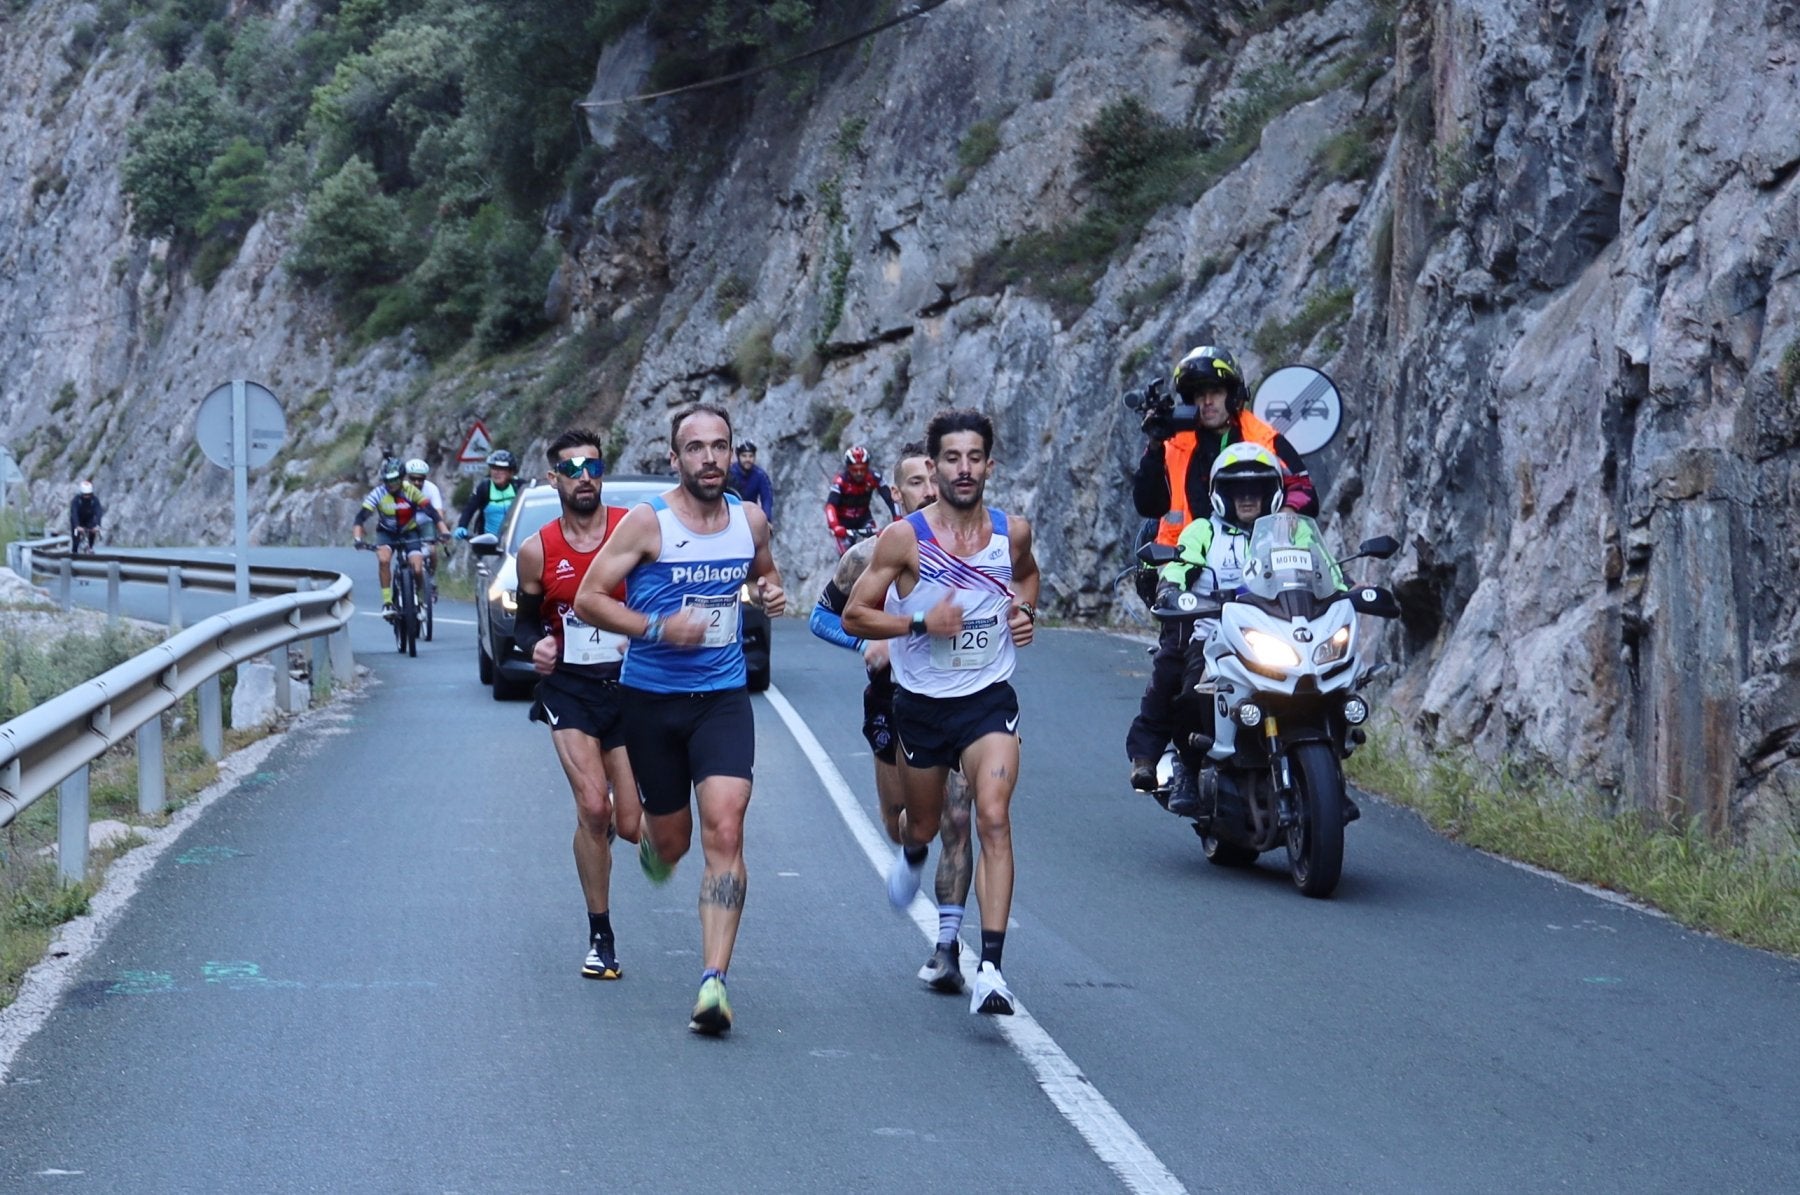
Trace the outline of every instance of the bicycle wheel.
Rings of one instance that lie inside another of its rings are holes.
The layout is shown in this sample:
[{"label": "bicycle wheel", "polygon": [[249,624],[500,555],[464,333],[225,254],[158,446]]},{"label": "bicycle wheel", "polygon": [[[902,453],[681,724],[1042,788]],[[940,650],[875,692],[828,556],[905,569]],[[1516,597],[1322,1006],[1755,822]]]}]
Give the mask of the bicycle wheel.
[{"label": "bicycle wheel", "polygon": [[412,578],[402,556],[396,553],[393,577],[393,596],[394,600],[393,621],[396,638],[396,651],[405,655],[408,649],[410,614],[412,603]]},{"label": "bicycle wheel", "polygon": [[428,643],[434,640],[434,619],[436,595],[436,585],[432,570],[428,569],[421,603],[423,615],[423,637]]}]

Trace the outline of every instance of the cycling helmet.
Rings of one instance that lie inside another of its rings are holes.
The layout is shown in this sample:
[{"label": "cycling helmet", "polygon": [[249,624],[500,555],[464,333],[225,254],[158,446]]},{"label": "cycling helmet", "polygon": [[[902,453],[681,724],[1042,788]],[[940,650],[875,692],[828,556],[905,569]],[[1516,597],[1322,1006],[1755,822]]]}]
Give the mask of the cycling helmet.
[{"label": "cycling helmet", "polygon": [[1227,350],[1213,346],[1200,346],[1192,350],[1176,365],[1172,377],[1172,384],[1178,396],[1185,402],[1192,402],[1204,388],[1223,386],[1227,391],[1227,406],[1230,413],[1236,415],[1248,402],[1248,390],[1235,358]]},{"label": "cycling helmet", "polygon": [[403,479],[404,474],[401,462],[391,458],[383,464],[381,475],[381,480],[385,482]]},{"label": "cycling helmet", "polygon": [[496,450],[488,456],[486,463],[488,468],[503,468],[511,470],[516,469],[516,462],[513,454],[505,450]]},{"label": "cycling helmet", "polygon": [[1240,520],[1236,514],[1235,499],[1252,494],[1259,499],[1258,517],[1279,511],[1284,503],[1286,472],[1279,460],[1272,452],[1256,443],[1241,442],[1226,446],[1216,459],[1211,472],[1210,487],[1213,512],[1219,517],[1247,530],[1254,519]]},{"label": "cycling helmet", "polygon": [[408,476],[419,477],[426,477],[429,473],[429,466],[422,458],[412,458],[405,463],[404,471]]},{"label": "cycling helmet", "polygon": [[93,495],[94,489],[92,482],[84,479],[79,482],[78,487],[78,492],[83,495]]},{"label": "cycling helmet", "polygon": [[861,445],[854,445],[845,452],[845,461],[847,466],[856,467],[860,466],[865,467],[869,465],[871,457],[868,449]]},{"label": "cycling helmet", "polygon": [[757,453],[757,447],[753,442],[746,440],[737,445],[735,451],[740,454],[748,453],[753,455]]}]

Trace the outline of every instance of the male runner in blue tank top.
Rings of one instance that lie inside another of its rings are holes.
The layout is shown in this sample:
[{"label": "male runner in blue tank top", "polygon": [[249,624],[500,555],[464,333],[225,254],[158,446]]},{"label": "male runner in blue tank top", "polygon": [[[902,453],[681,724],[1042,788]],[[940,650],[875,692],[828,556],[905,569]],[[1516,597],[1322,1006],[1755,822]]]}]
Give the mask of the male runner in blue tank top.
[{"label": "male runner in blue tank top", "polygon": [[[724,987],[746,891],[742,825],[752,788],[754,729],[741,636],[740,586],[750,579],[771,618],[782,615],[786,600],[769,549],[769,525],[759,506],[743,504],[724,488],[733,447],[728,415],[717,407],[698,405],[677,412],[671,422],[670,459],[679,476],[678,486],[632,509],[602,547],[576,593],[575,612],[585,622],[633,638],[622,668],[626,747],[639,785],[644,815],[639,861],[653,882],[663,882],[692,843],[690,788],[699,807],[705,868],[699,898],[704,970],[689,1029],[716,1036],[730,1029],[733,1015]],[[623,603],[611,595],[621,581],[627,588]]]},{"label": "male runner in blue tank top", "polygon": [[1011,1015],[1014,1001],[1000,970],[1014,877],[1009,807],[1019,771],[1018,703],[1009,681],[1015,663],[1014,649],[1031,643],[1040,581],[1027,521],[983,505],[984,486],[992,470],[993,424],[978,410],[941,411],[927,426],[927,447],[936,477],[938,501],[883,530],[870,565],[853,589],[841,619],[847,632],[868,639],[893,639],[889,656],[895,679],[894,724],[900,747],[905,803],[900,850],[888,878],[889,898],[903,910],[917,893],[929,844],[939,829],[948,769],[957,763],[972,786],[980,845],[975,882],[981,908],[981,953],[971,994],[971,1012]]}]

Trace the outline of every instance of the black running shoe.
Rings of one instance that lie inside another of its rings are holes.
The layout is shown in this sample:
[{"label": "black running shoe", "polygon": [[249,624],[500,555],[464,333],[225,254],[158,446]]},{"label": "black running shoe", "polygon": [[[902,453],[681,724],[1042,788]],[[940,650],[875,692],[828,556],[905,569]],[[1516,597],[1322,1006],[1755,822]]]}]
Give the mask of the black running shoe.
[{"label": "black running shoe", "polygon": [[592,940],[581,971],[582,976],[594,979],[615,980],[621,977],[622,969],[618,961],[613,941],[597,938]]},{"label": "black running shoe", "polygon": [[954,943],[948,944],[939,943],[918,973],[918,978],[934,990],[946,994],[960,994],[965,990],[959,962],[959,953]]}]

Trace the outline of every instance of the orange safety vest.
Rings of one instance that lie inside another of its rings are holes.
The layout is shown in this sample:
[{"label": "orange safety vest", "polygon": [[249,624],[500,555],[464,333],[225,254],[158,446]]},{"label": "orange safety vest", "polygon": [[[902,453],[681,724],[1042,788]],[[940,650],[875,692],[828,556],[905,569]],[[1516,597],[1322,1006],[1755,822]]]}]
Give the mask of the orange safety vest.
[{"label": "orange safety vest", "polygon": [[[1162,516],[1155,539],[1156,543],[1177,547],[1181,533],[1194,517],[1187,507],[1186,480],[1191,460],[1198,443],[1197,432],[1182,430],[1165,441],[1165,467],[1170,495],[1171,509]],[[1258,444],[1275,454],[1277,430],[1249,410],[1238,412],[1238,436],[1235,442],[1250,442]]]}]

